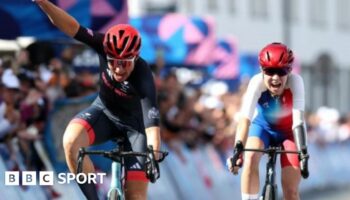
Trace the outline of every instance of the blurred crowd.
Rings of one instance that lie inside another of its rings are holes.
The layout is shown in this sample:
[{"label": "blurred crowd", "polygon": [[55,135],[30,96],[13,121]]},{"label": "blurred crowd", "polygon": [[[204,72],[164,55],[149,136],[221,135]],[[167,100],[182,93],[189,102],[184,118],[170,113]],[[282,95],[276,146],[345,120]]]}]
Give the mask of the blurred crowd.
[{"label": "blurred crowd", "polygon": [[[49,114],[57,99],[82,97],[96,92],[98,88],[98,74],[90,71],[75,71],[72,62],[78,51],[74,46],[68,46],[57,55],[46,62],[34,64],[31,60],[28,50],[24,49],[13,55],[0,56],[0,154],[8,170],[29,170],[38,171],[50,168],[36,146],[36,141],[42,141]],[[223,163],[231,155],[235,131],[236,121],[242,97],[248,82],[243,82],[237,91],[231,93],[225,82],[214,80],[207,81],[203,84],[193,84],[199,76],[196,71],[178,67],[167,67],[160,56],[155,63],[149,64],[153,71],[158,94],[158,99],[161,116],[161,131],[163,142],[176,152],[181,145],[185,145],[191,150],[207,144],[213,145],[221,157]],[[309,142],[316,143],[322,146],[327,143],[344,142],[350,140],[350,113],[343,114],[332,108],[322,107],[315,111],[306,113],[309,138]],[[61,195],[47,187],[48,194],[52,197],[57,197]]]}]

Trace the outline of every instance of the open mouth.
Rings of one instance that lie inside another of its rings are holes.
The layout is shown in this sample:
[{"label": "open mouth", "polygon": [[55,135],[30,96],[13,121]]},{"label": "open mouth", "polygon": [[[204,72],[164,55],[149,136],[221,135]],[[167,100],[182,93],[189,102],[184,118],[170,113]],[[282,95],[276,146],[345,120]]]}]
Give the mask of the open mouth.
[{"label": "open mouth", "polygon": [[121,72],[123,73],[119,72],[115,72],[114,70],[113,75],[116,76],[120,77],[125,75],[127,73],[125,72]]},{"label": "open mouth", "polygon": [[114,78],[116,81],[120,81],[124,79],[124,75],[122,74],[116,74],[116,73],[112,76],[114,76]]},{"label": "open mouth", "polygon": [[116,76],[120,76],[120,77],[124,76],[124,73],[122,74],[115,73]]},{"label": "open mouth", "polygon": [[280,83],[272,83],[270,84],[272,88],[276,89],[280,88],[282,84]]}]

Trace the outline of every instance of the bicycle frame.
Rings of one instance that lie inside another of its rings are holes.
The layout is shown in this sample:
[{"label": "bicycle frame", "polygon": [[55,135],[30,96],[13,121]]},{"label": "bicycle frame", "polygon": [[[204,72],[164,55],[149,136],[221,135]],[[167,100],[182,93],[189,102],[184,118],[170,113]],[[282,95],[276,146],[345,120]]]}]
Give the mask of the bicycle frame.
[{"label": "bicycle frame", "polygon": [[122,175],[122,164],[121,164],[117,162],[113,161],[111,166],[111,170],[112,174],[111,175],[112,178],[111,179],[110,187],[107,196],[107,198],[110,200],[114,199],[123,200],[125,199],[123,185],[123,180],[121,179]]},{"label": "bicycle frame", "polygon": [[[113,159],[111,166],[111,181],[109,190],[107,195],[107,199],[110,200],[123,200],[125,199],[123,183],[122,177],[123,173],[124,157],[121,157],[120,162],[114,161]],[[123,150],[123,139],[117,139],[117,148],[119,148],[119,150]]]},{"label": "bicycle frame", "polygon": [[272,151],[271,150],[268,154],[268,161],[266,165],[266,175],[265,184],[263,188],[262,194],[263,200],[267,199],[271,198],[269,199],[277,200],[277,185],[275,182],[275,167],[277,158],[277,154]]},{"label": "bicycle frame", "polygon": [[265,183],[263,187],[262,193],[261,200],[277,200],[277,185],[275,182],[275,169],[277,157],[278,154],[287,153],[296,154],[300,154],[300,152],[298,151],[288,151],[284,150],[279,146],[275,147],[270,147],[266,149],[243,149],[243,151],[247,151],[260,152],[266,154],[268,154],[268,160],[266,166],[266,174]]},{"label": "bicycle frame", "polygon": [[[148,146],[147,152],[127,152],[123,151],[123,138],[119,138],[116,140],[117,144],[116,148],[110,151],[96,150],[88,151],[84,148],[80,148],[78,158],[78,162],[77,173],[81,173],[82,171],[83,159],[85,155],[101,155],[112,160],[111,168],[112,176],[110,187],[108,194],[108,200],[125,200],[123,180],[122,175],[125,175],[124,160],[125,157],[139,156],[148,158],[152,164],[154,162],[156,164],[151,166],[154,167],[156,166],[156,170],[158,170],[158,163],[162,161],[168,154],[168,152],[159,151],[162,156],[157,162],[154,157],[154,152],[152,146]],[[151,171],[154,171],[153,167]],[[148,154],[151,152],[151,155]]]},{"label": "bicycle frame", "polygon": [[[110,200],[125,200],[123,181],[122,177],[123,173],[124,160],[124,156],[121,155],[121,152],[123,152],[123,139],[121,138],[116,138],[118,139],[114,140],[117,144],[115,149],[109,152],[107,151],[88,151],[83,148],[80,149],[78,159],[78,173],[82,171],[82,163],[84,156],[88,154],[97,155],[102,155],[112,160],[111,169],[111,180],[110,187],[107,194],[107,199]],[[117,155],[113,155],[113,153],[117,153]]]}]

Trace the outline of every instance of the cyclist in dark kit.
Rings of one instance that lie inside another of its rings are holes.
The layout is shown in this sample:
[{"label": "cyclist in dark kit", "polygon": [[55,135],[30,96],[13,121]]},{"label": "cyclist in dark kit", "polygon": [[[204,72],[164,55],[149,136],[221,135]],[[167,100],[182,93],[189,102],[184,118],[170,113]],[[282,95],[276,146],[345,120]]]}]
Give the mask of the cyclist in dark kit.
[{"label": "cyclist in dark kit", "polygon": [[[76,173],[77,166],[76,162],[79,149],[82,147],[98,144],[122,135],[127,139],[124,145],[127,151],[132,151],[145,152],[148,145],[152,145],[155,150],[160,150],[160,144],[159,111],[156,99],[156,91],[152,74],[148,65],[139,55],[141,44],[141,38],[139,32],[134,28],[127,24],[119,24],[111,27],[105,34],[96,32],[82,26],[71,16],[66,12],[47,0],[34,0],[46,14],[54,25],[60,30],[69,36],[86,44],[95,50],[99,54],[100,68],[100,88],[98,96],[92,104],[73,118],[68,125],[64,133],[63,142],[66,160],[69,168],[71,172]],[[145,159],[141,158],[126,158],[126,199],[147,199],[147,194],[148,180],[144,171]],[[94,184],[85,183],[78,185],[88,199],[98,199],[96,189]],[[88,157],[84,161],[83,173],[94,173],[94,165]]]}]

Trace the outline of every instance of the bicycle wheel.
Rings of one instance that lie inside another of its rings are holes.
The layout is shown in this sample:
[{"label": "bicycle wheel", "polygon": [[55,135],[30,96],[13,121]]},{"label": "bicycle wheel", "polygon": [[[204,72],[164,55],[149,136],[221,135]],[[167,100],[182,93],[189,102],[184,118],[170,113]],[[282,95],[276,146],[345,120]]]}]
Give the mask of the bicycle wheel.
[{"label": "bicycle wheel", "polygon": [[277,194],[276,196],[277,186],[274,186],[270,184],[266,185],[266,187],[264,188],[265,190],[263,193],[263,200],[277,200]]},{"label": "bicycle wheel", "polygon": [[110,190],[108,194],[108,200],[124,200],[124,198],[120,191],[119,192],[117,188],[114,188]]}]

